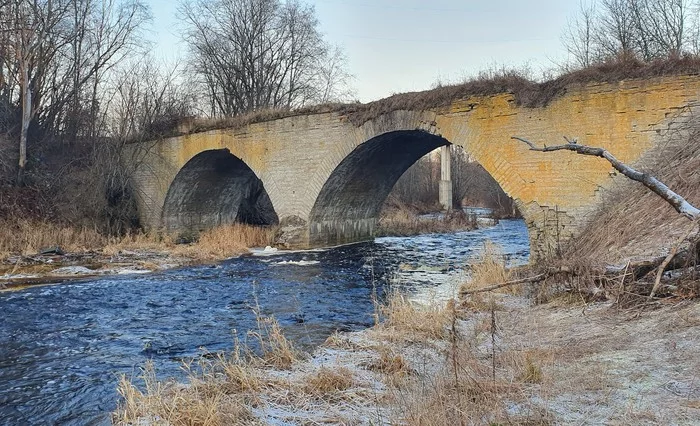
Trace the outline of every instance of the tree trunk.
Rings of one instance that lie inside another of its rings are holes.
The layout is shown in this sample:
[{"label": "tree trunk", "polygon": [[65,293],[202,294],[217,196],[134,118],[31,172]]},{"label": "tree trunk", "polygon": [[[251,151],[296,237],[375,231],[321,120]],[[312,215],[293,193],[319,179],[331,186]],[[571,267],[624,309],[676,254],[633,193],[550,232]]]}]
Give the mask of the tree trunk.
[{"label": "tree trunk", "polygon": [[29,85],[28,67],[26,63],[24,63],[22,73],[22,97],[23,101],[22,108],[22,115],[21,130],[19,148],[19,156],[17,180],[17,184],[20,186],[24,184],[24,178],[26,163],[27,137],[31,115],[32,102],[31,99],[31,91]]}]

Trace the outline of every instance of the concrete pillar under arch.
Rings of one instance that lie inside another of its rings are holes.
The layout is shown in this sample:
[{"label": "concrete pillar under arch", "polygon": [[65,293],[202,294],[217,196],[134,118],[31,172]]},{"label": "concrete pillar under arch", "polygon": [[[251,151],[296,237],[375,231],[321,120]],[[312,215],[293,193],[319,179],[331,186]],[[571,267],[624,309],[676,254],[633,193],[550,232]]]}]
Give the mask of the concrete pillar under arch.
[{"label": "concrete pillar under arch", "polygon": [[439,183],[439,202],[442,206],[444,210],[448,211],[452,209],[453,205],[453,192],[451,176],[451,149],[449,145],[441,147],[440,157],[441,159],[441,179]]}]

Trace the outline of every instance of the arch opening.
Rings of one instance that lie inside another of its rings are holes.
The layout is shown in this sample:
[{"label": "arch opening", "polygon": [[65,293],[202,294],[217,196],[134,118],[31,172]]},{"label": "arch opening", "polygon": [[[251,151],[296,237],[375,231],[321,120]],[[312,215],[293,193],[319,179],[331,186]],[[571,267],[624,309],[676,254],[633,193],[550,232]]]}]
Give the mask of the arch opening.
[{"label": "arch opening", "polygon": [[166,196],[162,214],[162,224],[168,233],[192,234],[221,225],[239,222],[254,225],[272,225],[278,223],[278,218],[271,201],[261,181],[247,164],[237,157],[231,154],[228,149],[202,151],[188,161],[177,174],[170,186]]},{"label": "arch opening", "polygon": [[[460,145],[454,144],[449,146],[449,174],[451,178],[448,182],[452,191],[452,209],[474,212],[481,210],[483,215],[489,212],[492,216],[500,218],[516,218],[520,216],[514,199],[509,196],[494,177]],[[442,174],[443,152],[433,151],[418,159],[397,181],[383,207],[390,210],[392,206],[409,207],[415,212],[424,213],[431,213],[444,208],[439,196]]]},{"label": "arch opening", "polygon": [[322,188],[309,217],[309,246],[328,246],[367,240],[375,235],[377,218],[383,203],[395,184],[405,171],[421,157],[439,147],[451,144],[445,138],[420,130],[390,132],[374,137],[355,148],[334,170]]}]

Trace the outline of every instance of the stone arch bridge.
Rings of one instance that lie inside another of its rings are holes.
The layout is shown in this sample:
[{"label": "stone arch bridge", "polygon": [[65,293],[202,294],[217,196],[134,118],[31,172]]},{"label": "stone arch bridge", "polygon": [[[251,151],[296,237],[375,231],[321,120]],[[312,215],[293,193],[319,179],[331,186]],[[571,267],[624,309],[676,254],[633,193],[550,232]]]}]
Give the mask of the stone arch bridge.
[{"label": "stone arch bridge", "polygon": [[526,146],[509,138],[518,135],[540,144],[560,144],[566,134],[588,145],[603,146],[623,161],[642,165],[654,161],[653,152],[671,133],[682,126],[700,95],[700,76],[683,76],[573,86],[543,107],[519,106],[511,93],[454,100],[447,106],[425,110],[396,110],[355,125],[342,111],[293,116],[231,128],[218,129],[128,145],[123,160],[136,164],[133,181],[142,223],[148,229],[163,229],[170,232],[202,229],[239,220],[256,224],[296,224],[302,230],[293,244],[298,247],[327,246],[372,239],[381,204],[403,172],[419,158],[439,146],[458,144],[487,170],[515,201],[529,228],[533,259],[550,254],[564,241],[579,232],[602,202],[604,194],[621,179],[604,160],[563,152],[541,153],[529,151]]}]

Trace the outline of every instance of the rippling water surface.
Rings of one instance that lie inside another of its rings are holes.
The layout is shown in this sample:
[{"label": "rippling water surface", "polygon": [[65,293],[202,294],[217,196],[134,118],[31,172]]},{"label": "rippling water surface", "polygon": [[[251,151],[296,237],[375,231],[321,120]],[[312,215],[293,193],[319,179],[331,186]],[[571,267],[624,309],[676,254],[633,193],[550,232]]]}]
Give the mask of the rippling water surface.
[{"label": "rippling water surface", "polygon": [[389,282],[400,286],[420,298],[430,295],[447,296],[453,293],[462,278],[461,267],[482,249],[485,239],[497,242],[514,263],[525,262],[529,254],[527,231],[522,220],[505,220],[495,227],[469,232],[400,238],[380,238],[373,242],[316,251],[290,252],[233,259],[216,266],[191,267],[146,275],[110,277],[89,281],[0,293],[0,424],[109,424],[109,413],[117,404],[116,384],[120,373],[136,374],[146,360],[152,359],[160,377],[181,377],[181,360],[209,351],[231,350],[234,333],[244,339],[247,331],[255,328],[255,317],[251,308],[257,305],[264,315],[275,315],[287,334],[300,347],[311,350],[335,330],[358,330],[371,325],[373,308],[371,297],[374,287],[381,294]]}]

